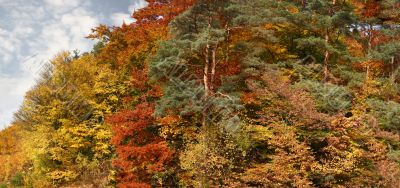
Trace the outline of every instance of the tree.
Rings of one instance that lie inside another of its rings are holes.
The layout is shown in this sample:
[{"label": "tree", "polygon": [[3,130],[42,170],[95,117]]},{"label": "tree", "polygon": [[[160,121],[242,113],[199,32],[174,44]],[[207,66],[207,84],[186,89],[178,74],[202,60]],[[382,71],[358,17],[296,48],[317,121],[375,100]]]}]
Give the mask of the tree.
[{"label": "tree", "polygon": [[354,16],[350,5],[347,1],[325,0],[311,0],[313,1],[308,1],[307,6],[304,7],[303,11],[294,13],[292,18],[297,24],[304,23],[305,36],[297,40],[299,49],[304,49],[313,50],[320,60],[321,56],[323,60],[323,67],[324,81],[328,81],[330,76],[329,69],[329,64],[332,60],[332,56],[338,58],[342,56],[346,56],[347,52],[340,38],[350,33],[355,22]]},{"label": "tree", "polygon": [[173,153],[168,147],[166,143],[162,138],[158,136],[157,127],[153,126],[154,119],[151,118],[154,108],[151,104],[143,103],[136,106],[135,110],[123,111],[108,118],[108,122],[113,126],[114,136],[111,143],[116,147],[116,153],[118,157],[113,163],[117,168],[118,172],[117,181],[119,187],[150,187],[160,182],[162,186],[165,181],[157,179],[153,179],[156,174],[165,171],[165,166],[170,163]]},{"label": "tree", "polygon": [[43,73],[43,77],[33,89],[26,96],[23,107],[16,115],[16,123],[24,127],[29,133],[26,143],[28,157],[31,161],[31,181],[34,186],[46,186],[67,183],[80,180],[87,181],[94,176],[98,177],[92,182],[99,185],[107,184],[107,178],[110,168],[109,161],[112,151],[109,141],[111,137],[111,131],[104,121],[105,116],[115,111],[120,102],[119,98],[124,92],[124,87],[116,83],[116,75],[104,65],[97,65],[92,55],[86,55],[74,60],[70,58],[69,53],[63,53],[55,57],[48,72]]},{"label": "tree", "polygon": [[169,37],[167,25],[176,16],[191,6],[196,1],[190,0],[148,0],[148,6],[132,14],[137,22],[117,28],[102,35],[101,28],[96,29],[94,35],[90,36],[92,38],[107,37],[107,42],[99,55],[99,59],[103,62],[111,62],[121,75],[121,81],[128,83],[128,88],[129,92],[124,96],[125,100],[122,108],[119,112],[109,116],[105,119],[112,125],[113,133],[112,143],[116,150],[117,155],[113,163],[116,170],[116,182],[118,186],[125,187],[148,187],[152,185],[160,185],[173,186],[175,182],[171,182],[170,177],[173,175],[166,173],[166,167],[170,164],[173,153],[168,146],[163,138],[158,135],[159,126],[156,126],[156,120],[152,118],[154,110],[154,101],[161,96],[160,86],[150,83],[147,75],[148,63],[148,57],[152,55],[156,50],[160,41],[165,40]]}]

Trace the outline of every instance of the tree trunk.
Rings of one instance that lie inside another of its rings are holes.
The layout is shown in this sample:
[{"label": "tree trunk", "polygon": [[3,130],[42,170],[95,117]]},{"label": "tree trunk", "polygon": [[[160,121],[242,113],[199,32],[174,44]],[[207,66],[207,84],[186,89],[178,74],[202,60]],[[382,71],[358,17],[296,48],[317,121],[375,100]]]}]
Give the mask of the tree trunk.
[{"label": "tree trunk", "polygon": [[[367,55],[368,57],[371,52],[372,46],[373,33],[372,30],[373,29],[371,25],[370,25],[368,29],[368,36],[369,34],[368,38]],[[366,70],[367,68],[365,80],[367,81],[369,79],[370,75],[370,63],[368,60],[367,65]]]},{"label": "tree trunk", "polygon": [[211,74],[210,78],[211,76],[210,83],[210,93],[213,94],[214,94],[215,90],[214,92],[215,86],[214,81],[215,81],[216,65],[217,61],[216,63],[216,53],[217,47],[215,47],[212,49],[212,53],[211,70]]},{"label": "tree trunk", "polygon": [[[326,82],[328,81],[329,77],[329,69],[328,64],[329,66],[330,52],[327,50],[326,50],[324,55],[324,59],[323,66],[324,77],[323,81]],[[327,29],[326,32],[325,36],[325,40],[326,44],[329,44],[330,37],[329,36],[329,29]],[[333,15],[333,7],[331,7],[331,9],[329,11],[330,16],[332,17]],[[333,0],[332,4],[335,5],[336,5],[336,0]]]},{"label": "tree trunk", "polygon": [[368,61],[367,63],[366,72],[366,76],[365,81],[367,82],[369,79],[370,69],[370,65]]},{"label": "tree trunk", "polygon": [[210,87],[209,82],[210,84],[209,77],[209,70],[210,60],[209,56],[210,46],[208,43],[206,47],[205,58],[204,71],[203,78],[205,93],[204,92],[205,97],[208,97],[210,92]]},{"label": "tree trunk", "polygon": [[391,62],[390,62],[392,67],[391,67],[392,69],[390,77],[390,80],[391,84],[394,84],[396,80],[396,75],[397,75],[396,71],[397,72],[395,68],[394,61],[395,61],[395,57],[393,57],[395,56],[391,57]]},{"label": "tree trunk", "polygon": [[229,60],[229,52],[230,52],[229,48],[230,32],[230,28],[227,22],[225,25],[225,30],[226,36],[225,40],[226,44],[229,44],[227,45],[226,45],[225,60],[226,64]]},{"label": "tree trunk", "polygon": [[[210,91],[209,78],[209,70],[210,58],[209,56],[210,46],[211,45],[207,44],[205,52],[205,60],[203,77],[204,89],[204,97],[206,101],[209,96]],[[203,108],[202,114],[203,118],[202,123],[203,127],[207,126],[208,124],[208,108],[206,104]]]},{"label": "tree trunk", "polygon": [[[329,51],[327,49],[325,52],[323,65],[324,77],[324,82],[328,81],[329,75],[329,70],[328,66],[330,55]],[[326,33],[325,38],[326,43],[329,43],[329,35],[327,34]]]}]

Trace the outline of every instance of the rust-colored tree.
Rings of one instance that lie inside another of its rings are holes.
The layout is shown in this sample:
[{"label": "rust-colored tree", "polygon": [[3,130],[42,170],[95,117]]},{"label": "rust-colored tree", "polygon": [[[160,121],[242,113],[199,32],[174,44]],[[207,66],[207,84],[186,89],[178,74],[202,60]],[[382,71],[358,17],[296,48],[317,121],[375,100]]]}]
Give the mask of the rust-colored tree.
[{"label": "rust-colored tree", "polygon": [[135,110],[126,110],[114,115],[108,119],[108,123],[113,125],[114,136],[111,142],[116,148],[116,153],[118,157],[113,163],[119,172],[117,180],[119,187],[150,187],[152,181],[153,175],[166,169],[163,167],[171,161],[173,153],[168,147],[166,142],[158,136],[157,129],[153,124],[154,120],[151,116],[154,110],[154,105],[147,103],[143,103],[136,106]]},{"label": "rust-colored tree", "polygon": [[158,42],[168,38],[168,23],[176,16],[188,8],[193,4],[194,0],[147,0],[148,6],[134,13],[132,17],[136,19],[136,22],[129,25],[124,24],[120,27],[116,27],[111,31],[101,26],[93,30],[95,32],[88,38],[97,38],[107,42],[97,55],[100,61],[113,64],[115,68],[125,76],[124,81],[128,80],[128,85],[130,92],[126,97],[126,103],[124,107],[126,109],[108,118],[107,121],[112,127],[114,135],[111,142],[115,146],[117,157],[113,163],[116,168],[117,172],[116,178],[118,187],[149,187],[152,185],[162,185],[171,184],[168,179],[169,176],[163,174],[166,165],[170,164],[173,157],[173,152],[169,149],[165,140],[159,136],[155,120],[152,116],[154,112],[154,99],[160,97],[161,94],[158,86],[150,83],[147,74],[148,63],[147,58],[156,51]]}]

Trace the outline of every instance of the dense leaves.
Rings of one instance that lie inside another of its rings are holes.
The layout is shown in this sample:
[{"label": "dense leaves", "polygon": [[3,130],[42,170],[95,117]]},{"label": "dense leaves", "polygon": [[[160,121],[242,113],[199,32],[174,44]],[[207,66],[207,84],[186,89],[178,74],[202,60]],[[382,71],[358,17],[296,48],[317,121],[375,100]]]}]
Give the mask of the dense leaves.
[{"label": "dense leaves", "polygon": [[23,104],[16,114],[14,124],[0,133],[0,182],[0,186],[57,187],[273,187],[400,187],[400,85],[399,81],[400,49],[400,2],[396,0],[357,0],[347,1],[325,0],[196,0],[147,0],[147,7],[133,13],[134,23],[111,27],[101,24],[87,37],[97,42],[92,51],[81,55],[64,52],[58,54],[45,68],[36,85],[27,93]]}]

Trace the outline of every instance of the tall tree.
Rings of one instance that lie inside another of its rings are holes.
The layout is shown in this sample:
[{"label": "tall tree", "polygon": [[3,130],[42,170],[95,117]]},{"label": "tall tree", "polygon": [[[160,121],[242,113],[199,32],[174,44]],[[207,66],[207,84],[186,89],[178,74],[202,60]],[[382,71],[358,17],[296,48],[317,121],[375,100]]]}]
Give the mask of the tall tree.
[{"label": "tall tree", "polygon": [[190,7],[196,1],[192,0],[147,0],[148,6],[139,10],[132,15],[137,21],[129,25],[122,25],[122,27],[116,27],[112,31],[99,33],[102,27],[94,30],[94,34],[88,37],[100,38],[105,35],[108,40],[104,47],[99,54],[100,58],[105,62],[111,62],[115,64],[115,68],[119,70],[123,81],[128,82],[129,92],[125,97],[125,102],[123,106],[123,110],[108,117],[107,121],[112,125],[113,135],[112,143],[115,147],[117,155],[113,162],[116,172],[116,182],[119,187],[149,187],[153,185],[162,186],[174,186],[176,182],[171,181],[171,174],[167,173],[166,167],[170,165],[172,158],[173,151],[171,151],[163,138],[159,136],[158,131],[160,127],[156,125],[156,121],[152,116],[154,112],[154,101],[161,96],[160,86],[149,82],[147,74],[148,64],[147,58],[153,54],[157,50],[159,42],[165,40],[169,37],[167,27],[170,21],[176,16]]},{"label": "tall tree", "polygon": [[301,12],[293,13],[299,17],[293,17],[298,24],[304,23],[304,29],[307,35],[297,40],[299,49],[311,49],[318,54],[317,59],[322,59],[323,69],[323,80],[328,81],[330,76],[329,67],[330,62],[336,59],[346,57],[347,53],[346,49],[341,41],[341,37],[349,33],[354,25],[355,21],[351,6],[348,1],[324,0],[314,0],[306,2],[308,3]]}]

